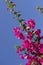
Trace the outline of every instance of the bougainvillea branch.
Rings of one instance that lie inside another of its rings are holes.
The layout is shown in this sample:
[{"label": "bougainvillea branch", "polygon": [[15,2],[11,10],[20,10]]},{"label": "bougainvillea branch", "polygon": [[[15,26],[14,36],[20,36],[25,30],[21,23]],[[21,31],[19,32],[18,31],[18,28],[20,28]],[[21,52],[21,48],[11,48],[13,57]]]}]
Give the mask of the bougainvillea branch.
[{"label": "bougainvillea branch", "polygon": [[20,11],[15,11],[16,4],[11,1],[7,0],[6,1],[6,2],[8,6],[7,5],[7,10],[9,10],[13,15],[14,13],[14,18],[18,18],[17,19],[21,26],[23,24],[21,23],[25,20],[22,18],[23,19],[20,18],[21,14]]},{"label": "bougainvillea branch", "polygon": [[43,14],[43,8],[39,6],[37,6],[37,10],[41,13]]},{"label": "bougainvillea branch", "polygon": [[[14,34],[16,37],[17,38],[19,39],[22,40],[22,43],[21,46],[16,46],[17,49],[17,52],[19,55],[21,59],[27,59],[29,61],[26,63],[26,65],[43,65],[43,43],[40,41],[43,40],[43,36],[41,36],[41,30],[40,29],[36,29],[36,30],[34,29],[35,28],[35,20],[34,19],[31,19],[24,22],[22,23],[22,21],[24,21],[24,19],[21,19],[19,17],[22,15],[19,13],[15,11],[14,11],[14,9],[16,7],[16,4],[14,4],[13,2],[10,2],[10,1],[6,0],[7,4],[8,4],[8,8],[10,11],[12,13],[17,16],[19,22],[22,25],[22,28],[18,27],[13,28]],[[40,9],[40,7],[37,8],[37,9]],[[24,32],[26,32],[24,33]],[[21,31],[22,31],[22,32]],[[26,34],[25,34],[26,33]]]}]

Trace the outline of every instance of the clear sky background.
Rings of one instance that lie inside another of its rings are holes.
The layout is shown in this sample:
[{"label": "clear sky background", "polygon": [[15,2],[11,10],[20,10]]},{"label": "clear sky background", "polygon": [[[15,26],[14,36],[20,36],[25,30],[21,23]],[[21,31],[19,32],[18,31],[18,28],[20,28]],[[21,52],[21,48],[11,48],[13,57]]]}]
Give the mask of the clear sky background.
[{"label": "clear sky background", "polygon": [[[19,56],[16,54],[16,51],[14,47],[15,44],[18,45],[22,44],[21,43],[21,41],[15,38],[13,31],[13,29],[15,26],[19,26],[20,25],[16,22],[18,21],[13,19],[13,15],[8,11],[6,10],[7,4],[6,5],[5,0],[0,0],[0,65],[20,65],[18,64],[22,63],[22,65],[25,65],[26,61],[27,60],[20,60]],[[43,0],[13,0],[11,1],[15,2],[17,6],[16,9],[21,11],[22,15],[22,18],[25,18],[25,20],[28,20],[32,18],[35,20],[36,24],[36,28],[40,28],[42,32],[41,34],[43,34],[43,14],[39,14],[41,13],[36,10],[36,6],[37,6],[41,5],[39,6],[43,7]]]}]

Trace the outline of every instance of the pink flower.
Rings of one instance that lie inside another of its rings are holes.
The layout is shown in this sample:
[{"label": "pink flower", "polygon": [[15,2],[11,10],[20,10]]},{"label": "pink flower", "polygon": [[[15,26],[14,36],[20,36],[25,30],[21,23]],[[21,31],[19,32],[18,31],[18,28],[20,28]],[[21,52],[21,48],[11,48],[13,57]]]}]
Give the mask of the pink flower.
[{"label": "pink flower", "polygon": [[26,55],[25,57],[24,55],[24,59],[27,59],[28,55]]},{"label": "pink flower", "polygon": [[27,38],[31,40],[32,38],[32,33],[33,32],[29,31],[27,37]]},{"label": "pink flower", "polygon": [[22,47],[21,46],[20,51],[22,51],[26,48]]},{"label": "pink flower", "polygon": [[16,27],[13,29],[15,33],[19,32],[20,30],[20,28],[18,27]]},{"label": "pink flower", "polygon": [[43,57],[40,61],[41,65],[43,65]]},{"label": "pink flower", "polygon": [[24,40],[22,44],[23,47],[26,48],[30,48],[31,46],[30,42],[28,40]]},{"label": "pink flower", "polygon": [[27,54],[24,56],[24,60],[25,59],[31,60],[32,58],[33,57]]},{"label": "pink flower", "polygon": [[42,39],[43,39],[43,36],[39,37]]},{"label": "pink flower", "polygon": [[19,54],[21,59],[25,59],[24,58],[23,54]]},{"label": "pink flower", "polygon": [[14,27],[14,32],[16,37],[19,39],[20,39],[24,40],[25,38],[25,36],[20,32],[20,28],[16,27],[15,29]]},{"label": "pink flower", "polygon": [[39,48],[42,48],[43,46],[43,45],[40,41],[39,43]]},{"label": "pink flower", "polygon": [[26,65],[31,65],[31,62],[27,62]]},{"label": "pink flower", "polygon": [[25,38],[25,36],[21,33],[19,33],[18,38],[24,40]]},{"label": "pink flower", "polygon": [[17,53],[22,52],[24,49],[24,47],[19,47],[21,48],[17,49]]},{"label": "pink flower", "polygon": [[33,61],[38,62],[39,61],[37,57],[35,55],[32,59]]},{"label": "pink flower", "polygon": [[41,31],[42,30],[38,29],[35,31],[36,35],[40,36]]},{"label": "pink flower", "polygon": [[19,39],[20,39],[24,40],[25,38],[25,36],[21,33],[16,33],[15,36]]},{"label": "pink flower", "polygon": [[40,50],[40,54],[41,52],[43,55],[43,46]]},{"label": "pink flower", "polygon": [[32,42],[33,46],[33,50],[37,50],[38,49],[38,45],[34,42]]},{"label": "pink flower", "polygon": [[35,27],[35,23],[33,19],[31,19],[25,22],[25,24],[29,26],[29,27],[33,29]]}]

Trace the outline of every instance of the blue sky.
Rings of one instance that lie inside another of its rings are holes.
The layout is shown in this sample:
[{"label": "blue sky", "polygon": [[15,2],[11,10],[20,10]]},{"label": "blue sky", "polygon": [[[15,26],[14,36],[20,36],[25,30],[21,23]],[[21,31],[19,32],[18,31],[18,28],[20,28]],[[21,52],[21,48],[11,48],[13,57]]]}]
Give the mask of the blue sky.
[{"label": "blue sky", "polygon": [[[18,26],[20,25],[16,22],[18,21],[13,19],[13,15],[8,11],[6,10],[7,4],[6,5],[5,0],[0,0],[0,65],[20,65],[18,64],[22,63],[22,65],[25,65],[26,61],[27,60],[20,60],[19,56],[16,54],[16,49],[15,51],[14,45],[18,45],[22,42],[20,40],[16,39],[13,32],[13,28],[18,25]],[[36,24],[36,28],[40,28],[42,32],[43,35],[43,14],[39,14],[41,13],[36,10],[36,6],[41,5],[39,6],[43,7],[43,0],[11,0],[16,3],[17,6],[16,9],[21,11],[22,15],[22,18],[25,18],[25,20],[28,20],[32,18],[35,20]]]}]

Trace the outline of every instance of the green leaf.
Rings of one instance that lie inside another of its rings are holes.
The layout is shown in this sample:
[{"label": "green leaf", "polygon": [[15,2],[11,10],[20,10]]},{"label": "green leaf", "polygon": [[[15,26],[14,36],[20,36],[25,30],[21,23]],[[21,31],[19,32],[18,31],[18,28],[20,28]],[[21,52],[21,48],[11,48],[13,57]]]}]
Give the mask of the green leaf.
[{"label": "green leaf", "polygon": [[20,23],[24,21],[24,19],[20,19],[19,21]]},{"label": "green leaf", "polygon": [[18,48],[22,48],[19,46],[15,46],[15,48],[20,49]]},{"label": "green leaf", "polygon": [[24,19],[19,19],[21,20],[18,20],[20,24],[21,27],[22,25],[22,21],[23,23]]},{"label": "green leaf", "polygon": [[24,23],[23,25],[24,29],[26,29],[26,25]]},{"label": "green leaf", "polygon": [[43,14],[43,11],[40,12]]},{"label": "green leaf", "polygon": [[12,4],[11,8],[14,8],[16,5],[17,4]]},{"label": "green leaf", "polygon": [[11,8],[10,4],[9,6],[8,4],[8,8]]},{"label": "green leaf", "polygon": [[15,16],[17,13],[18,12],[14,12]]},{"label": "green leaf", "polygon": [[18,19],[21,15],[22,14],[18,14]]},{"label": "green leaf", "polygon": [[15,3],[12,5],[16,7],[16,4]]},{"label": "green leaf", "polygon": [[35,7],[37,8],[38,11],[40,8],[40,6]]}]

